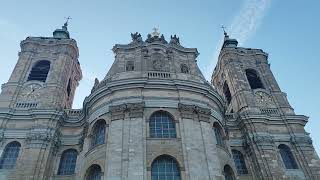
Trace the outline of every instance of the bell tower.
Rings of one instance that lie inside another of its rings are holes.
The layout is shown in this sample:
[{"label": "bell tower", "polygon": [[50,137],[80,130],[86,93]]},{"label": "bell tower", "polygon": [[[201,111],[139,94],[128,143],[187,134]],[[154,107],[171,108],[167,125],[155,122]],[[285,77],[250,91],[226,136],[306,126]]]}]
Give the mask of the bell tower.
[{"label": "bell tower", "polygon": [[[251,167],[251,176],[263,179],[315,179],[319,178],[318,172],[319,168],[319,159],[313,147],[311,138],[304,128],[308,120],[307,116],[295,114],[287,99],[286,94],[280,90],[279,86],[270,68],[268,61],[268,54],[260,49],[255,49],[238,47],[238,40],[229,38],[225,31],[224,43],[221,49],[217,65],[213,73],[211,82],[216,88],[219,94],[225,99],[226,105],[226,109],[225,116],[230,145],[232,150],[237,150],[243,153]],[[237,174],[241,177],[243,174]],[[317,168],[310,168],[312,166]]]},{"label": "bell tower", "polygon": [[227,112],[240,112],[263,113],[290,114],[294,114],[293,110],[288,101],[285,93],[281,91],[276,80],[271,72],[270,65],[267,59],[269,55],[260,49],[242,48],[237,46],[238,43],[236,39],[230,39],[226,32],[225,34],[224,41],[219,57],[218,63],[212,77],[212,84],[216,87],[219,92],[225,99],[227,103]]},{"label": "bell tower", "polygon": [[47,109],[52,109],[71,108],[74,96],[75,90],[82,77],[82,74],[78,60],[79,53],[77,45],[75,40],[70,38],[68,30],[67,31],[68,22],[66,22],[61,29],[56,29],[53,33],[53,37],[28,37],[20,43],[21,49],[17,63],[7,83],[2,85],[2,91],[0,97],[0,107],[6,107],[24,109],[34,108]]}]

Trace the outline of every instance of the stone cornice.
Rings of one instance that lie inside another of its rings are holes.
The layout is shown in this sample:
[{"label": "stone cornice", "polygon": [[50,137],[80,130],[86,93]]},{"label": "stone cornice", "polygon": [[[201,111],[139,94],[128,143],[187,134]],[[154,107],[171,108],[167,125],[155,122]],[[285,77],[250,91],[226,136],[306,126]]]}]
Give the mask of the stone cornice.
[{"label": "stone cornice", "polygon": [[122,119],[125,117],[125,112],[129,112],[129,116],[132,118],[141,117],[143,117],[143,111],[145,106],[144,102],[141,102],[137,103],[127,103],[118,105],[110,106],[109,105],[109,110],[111,114],[111,120],[115,120]]},{"label": "stone cornice", "polygon": [[210,119],[211,111],[210,109],[197,106],[198,105],[192,105],[179,103],[178,106],[179,109],[183,118],[193,119],[194,115],[198,115],[198,117],[199,121],[203,121],[210,122],[209,119]]},{"label": "stone cornice", "polygon": [[200,93],[206,96],[216,102],[220,109],[220,111],[224,111],[224,101],[220,95],[209,85],[190,81],[177,80],[171,81],[173,80],[166,80],[162,79],[160,80],[154,79],[152,81],[146,78],[138,78],[136,79],[131,79],[123,80],[111,81],[102,86],[97,89],[84,100],[84,107],[85,111],[96,101],[103,97],[107,96],[107,95],[112,93],[113,91],[120,90],[135,88],[154,89],[162,89],[181,90],[185,90],[197,93]]}]

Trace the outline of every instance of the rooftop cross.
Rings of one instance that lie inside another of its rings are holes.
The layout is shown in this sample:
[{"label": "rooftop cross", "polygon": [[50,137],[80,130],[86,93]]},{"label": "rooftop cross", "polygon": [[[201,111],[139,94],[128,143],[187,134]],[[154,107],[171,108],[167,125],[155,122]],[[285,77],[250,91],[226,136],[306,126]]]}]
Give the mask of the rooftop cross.
[{"label": "rooftop cross", "polygon": [[161,34],[157,31],[160,29],[156,27],[153,28],[152,36],[159,36]]}]

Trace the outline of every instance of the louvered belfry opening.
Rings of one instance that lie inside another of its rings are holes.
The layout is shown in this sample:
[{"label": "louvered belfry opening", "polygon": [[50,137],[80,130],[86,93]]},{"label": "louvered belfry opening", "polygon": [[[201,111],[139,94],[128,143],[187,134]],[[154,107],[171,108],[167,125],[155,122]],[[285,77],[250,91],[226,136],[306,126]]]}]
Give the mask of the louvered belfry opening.
[{"label": "louvered belfry opening", "polygon": [[28,77],[28,81],[35,80],[45,82],[50,68],[50,62],[46,60],[42,60],[38,62],[37,62],[32,69]]}]

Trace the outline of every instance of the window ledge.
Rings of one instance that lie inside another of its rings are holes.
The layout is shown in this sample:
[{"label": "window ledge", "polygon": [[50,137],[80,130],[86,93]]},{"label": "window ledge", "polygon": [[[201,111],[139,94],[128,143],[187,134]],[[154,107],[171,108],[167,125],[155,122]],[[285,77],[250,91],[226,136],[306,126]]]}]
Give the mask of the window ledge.
[{"label": "window ledge", "polygon": [[171,141],[169,140],[173,141],[177,140],[175,141],[181,141],[181,138],[157,138],[147,137],[147,140],[166,140]]}]

